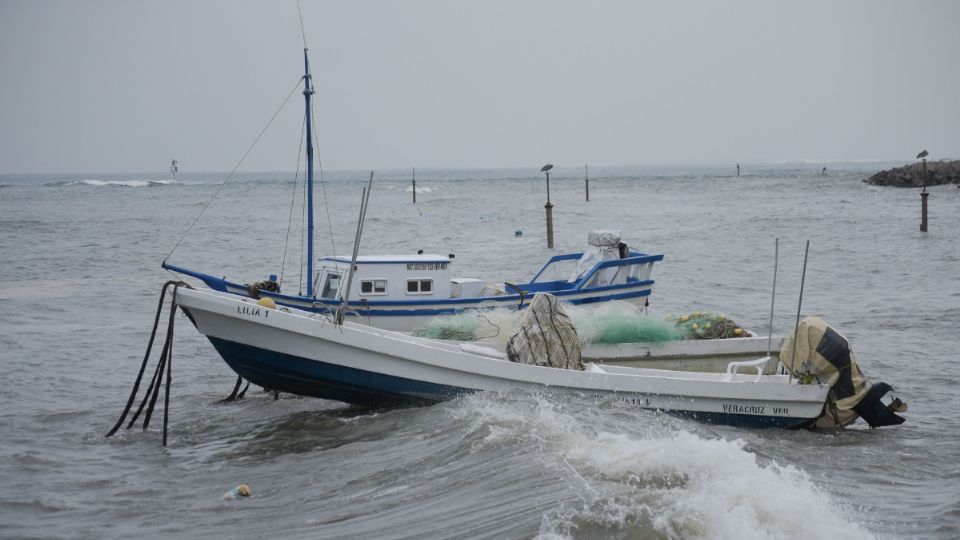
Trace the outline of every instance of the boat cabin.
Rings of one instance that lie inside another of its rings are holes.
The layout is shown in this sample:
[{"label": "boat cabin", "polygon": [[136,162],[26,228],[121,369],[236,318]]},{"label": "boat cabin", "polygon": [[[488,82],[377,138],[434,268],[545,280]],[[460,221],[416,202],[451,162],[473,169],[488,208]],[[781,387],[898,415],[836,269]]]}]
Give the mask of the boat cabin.
[{"label": "boat cabin", "polygon": [[[451,280],[451,270],[452,256],[429,254],[411,255],[378,255],[358,256],[349,296],[351,300],[385,301],[415,301],[456,298],[463,296],[476,296],[484,286],[480,279],[461,278]],[[321,258],[319,262],[317,289],[319,297],[333,300],[342,298],[341,288],[347,286],[350,258],[343,256]]]}]

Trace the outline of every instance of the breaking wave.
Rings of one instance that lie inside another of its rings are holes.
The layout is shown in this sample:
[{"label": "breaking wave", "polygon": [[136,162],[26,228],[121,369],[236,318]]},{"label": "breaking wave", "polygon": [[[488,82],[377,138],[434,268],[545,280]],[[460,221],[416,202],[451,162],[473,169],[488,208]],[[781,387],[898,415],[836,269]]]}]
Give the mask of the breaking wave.
[{"label": "breaking wave", "polygon": [[189,186],[196,185],[203,185],[204,182],[175,180],[169,179],[133,179],[115,180],[93,179],[80,179],[49,183],[45,186],[53,187],[76,186],[105,187],[139,188],[150,187],[157,187],[175,185]]},{"label": "breaking wave", "polygon": [[[483,437],[480,446],[534,446],[546,466],[560,473],[566,486],[575,486],[576,498],[545,511],[540,526],[540,538],[607,538],[611,537],[690,538],[874,538],[870,532],[852,521],[852,512],[836,503],[812,481],[808,474],[791,465],[762,464],[757,455],[747,450],[745,441],[704,437],[683,429],[685,422],[650,411],[623,411],[632,418],[620,418],[618,403],[585,405],[582,400],[560,401],[543,396],[520,400],[480,393],[464,400],[463,406],[449,412]],[[630,433],[620,432],[626,423]]]},{"label": "breaking wave", "polygon": [[97,186],[140,187],[160,186],[172,184],[174,180],[145,180],[141,179],[123,180],[109,180],[85,179],[76,181],[73,184],[80,184],[90,186]]}]

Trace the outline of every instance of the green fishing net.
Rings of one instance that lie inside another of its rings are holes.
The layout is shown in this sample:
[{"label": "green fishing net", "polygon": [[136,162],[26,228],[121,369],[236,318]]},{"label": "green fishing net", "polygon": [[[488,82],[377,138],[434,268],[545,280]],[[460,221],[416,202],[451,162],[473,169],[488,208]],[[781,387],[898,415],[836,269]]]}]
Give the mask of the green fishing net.
[{"label": "green fishing net", "polygon": [[672,322],[659,318],[643,315],[639,313],[606,313],[600,312],[576,322],[576,326],[582,342],[596,344],[610,344],[644,342],[658,342],[682,340],[684,336]]},{"label": "green fishing net", "polygon": [[[456,315],[436,317],[430,320],[426,325],[411,332],[415,336],[436,339],[464,341],[474,341],[485,337],[489,338],[497,336],[500,332],[499,326],[490,320],[494,316],[491,311],[471,312]],[[512,312],[504,312],[509,317],[513,317]]]},{"label": "green fishing net", "polygon": [[734,321],[721,314],[695,311],[690,314],[677,317],[668,317],[683,335],[685,339],[722,339],[744,337],[751,337],[750,333],[744,330]]},{"label": "green fishing net", "polygon": [[[647,315],[633,305],[616,302],[610,302],[596,309],[589,309],[579,306],[565,306],[583,344],[608,344],[673,341],[699,339],[719,339],[751,336],[734,322],[723,315],[696,311],[688,315],[662,318]],[[516,311],[496,309],[433,318],[426,326],[413,330],[413,335],[426,338],[463,341],[505,342],[517,329],[519,317]]]},{"label": "green fishing net", "polygon": [[436,339],[464,341],[474,341],[476,329],[475,325],[469,323],[463,319],[458,317],[452,317],[447,321],[432,321],[427,325],[417,329],[411,333],[415,336]]}]

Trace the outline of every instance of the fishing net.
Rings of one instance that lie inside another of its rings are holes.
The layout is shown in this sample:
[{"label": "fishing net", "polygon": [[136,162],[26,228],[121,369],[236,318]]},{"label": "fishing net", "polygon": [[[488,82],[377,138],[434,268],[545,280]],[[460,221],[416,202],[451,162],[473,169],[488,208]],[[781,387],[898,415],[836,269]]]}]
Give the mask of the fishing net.
[{"label": "fishing net", "polygon": [[[563,305],[574,325],[582,344],[609,344],[731,338],[752,336],[734,321],[722,315],[697,311],[678,317],[670,316],[662,318],[645,314],[641,308],[631,303],[613,301],[594,306]],[[450,316],[435,317],[425,326],[414,331],[414,335],[427,338],[466,341],[476,341],[505,344],[508,338],[519,329],[521,313],[503,308],[478,311],[472,311]]]},{"label": "fishing net", "polygon": [[610,344],[644,342],[658,342],[682,340],[684,335],[673,322],[644,314],[638,306],[623,302],[608,302],[597,308],[593,309],[571,306],[567,308],[583,344]]},{"label": "fishing net", "polygon": [[[516,313],[505,310],[486,310],[482,311],[473,311],[455,315],[436,317],[432,319],[424,326],[413,331],[414,336],[436,339],[463,341],[474,341],[486,338],[492,340],[502,334],[501,327],[510,324],[510,321],[516,317]],[[502,339],[504,343],[509,336],[509,334]]]},{"label": "fishing net", "polygon": [[744,330],[734,321],[721,314],[716,314],[705,312],[695,311],[690,314],[677,317],[668,317],[668,320],[672,320],[685,339],[721,339],[745,337],[751,337],[750,333]]},{"label": "fishing net", "polygon": [[576,330],[564,309],[561,301],[551,294],[537,293],[523,314],[520,328],[510,338],[506,346],[506,353],[509,360],[518,363],[564,369],[583,370],[580,340]]}]

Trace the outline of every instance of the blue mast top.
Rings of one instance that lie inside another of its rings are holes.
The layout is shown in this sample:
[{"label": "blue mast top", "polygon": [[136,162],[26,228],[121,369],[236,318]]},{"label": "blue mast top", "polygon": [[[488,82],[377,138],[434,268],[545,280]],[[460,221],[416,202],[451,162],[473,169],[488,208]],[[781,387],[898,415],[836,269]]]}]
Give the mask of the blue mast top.
[{"label": "blue mast top", "polygon": [[305,46],[304,51],[305,72],[303,93],[305,98],[307,161],[307,215],[308,219],[307,250],[307,265],[306,288],[308,298],[313,296],[313,236],[313,158],[313,154],[311,118],[311,96],[314,92],[309,65],[308,50]]}]

